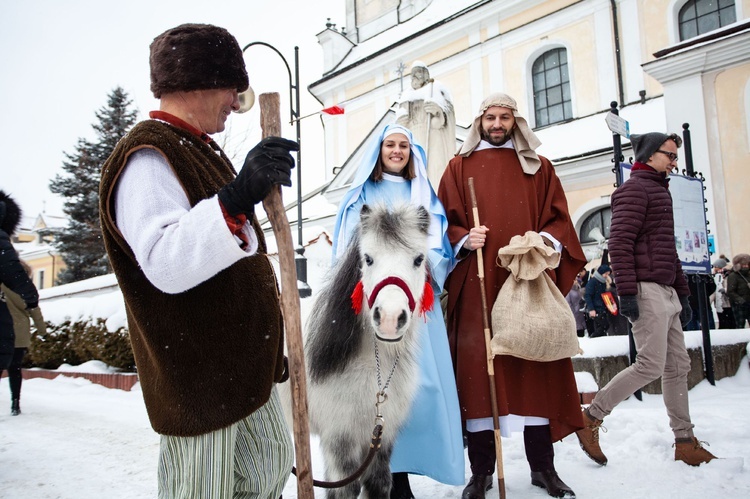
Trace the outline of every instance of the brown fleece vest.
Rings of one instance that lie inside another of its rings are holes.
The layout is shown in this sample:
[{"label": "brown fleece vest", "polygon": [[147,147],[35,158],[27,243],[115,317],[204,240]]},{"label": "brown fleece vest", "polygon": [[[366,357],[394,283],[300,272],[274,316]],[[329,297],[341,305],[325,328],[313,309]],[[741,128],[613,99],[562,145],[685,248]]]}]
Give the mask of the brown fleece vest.
[{"label": "brown fleece vest", "polygon": [[283,327],[274,272],[267,258],[264,238],[255,217],[253,223],[259,242],[259,253],[242,259],[196,287],[178,294],[165,294],[150,283],[136,261],[131,249],[116,227],[113,190],[130,154],[141,148],[152,148],[164,156],[179,179],[192,206],[213,195],[235,176],[231,163],[220,149],[215,149],[189,132],[158,121],[144,121],[135,126],[119,143],[103,167],[100,189],[100,214],[105,245],[125,300],[129,332],[147,410],[153,429],[162,435],[194,436],[226,427],[248,416],[268,400],[275,380],[279,380],[283,371]]}]

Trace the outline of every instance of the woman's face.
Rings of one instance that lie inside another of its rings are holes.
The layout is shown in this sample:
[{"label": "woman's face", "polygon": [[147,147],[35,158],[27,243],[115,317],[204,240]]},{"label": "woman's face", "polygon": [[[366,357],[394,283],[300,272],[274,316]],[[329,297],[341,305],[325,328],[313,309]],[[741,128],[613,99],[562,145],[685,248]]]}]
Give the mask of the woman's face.
[{"label": "woman's face", "polygon": [[408,163],[410,155],[410,144],[408,138],[403,134],[397,133],[389,135],[385,138],[381,145],[381,159],[384,171],[391,174],[397,174],[401,173]]}]

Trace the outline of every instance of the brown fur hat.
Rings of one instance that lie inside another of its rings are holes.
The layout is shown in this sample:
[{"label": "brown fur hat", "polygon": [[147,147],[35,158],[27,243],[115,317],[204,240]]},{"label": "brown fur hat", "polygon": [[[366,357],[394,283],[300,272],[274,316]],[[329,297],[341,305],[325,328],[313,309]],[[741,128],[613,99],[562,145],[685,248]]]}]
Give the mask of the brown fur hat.
[{"label": "brown fur hat", "polygon": [[249,82],[242,51],[235,37],[223,28],[206,24],[184,24],[168,30],[156,37],[150,46],[151,90],[156,98],[160,98],[162,94],[180,91],[188,91],[212,89],[236,88],[240,93],[248,88]]},{"label": "brown fur hat", "polygon": [[739,253],[735,256],[732,261],[733,265],[733,270],[738,271],[740,270],[743,264],[750,264],[750,254]]}]

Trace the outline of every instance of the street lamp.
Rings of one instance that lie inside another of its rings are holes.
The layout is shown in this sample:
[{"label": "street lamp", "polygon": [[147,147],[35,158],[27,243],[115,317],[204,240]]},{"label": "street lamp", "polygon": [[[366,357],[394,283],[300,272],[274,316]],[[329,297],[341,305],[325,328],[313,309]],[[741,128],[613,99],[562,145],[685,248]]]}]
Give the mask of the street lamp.
[{"label": "street lamp", "polygon": [[265,42],[257,41],[247,44],[242,50],[243,54],[250,46],[259,45],[267,47],[274,51],[283,61],[288,72],[289,84],[290,124],[294,123],[296,130],[296,141],[300,147],[296,154],[297,184],[297,216],[298,242],[297,255],[295,259],[295,264],[298,282],[298,290],[301,298],[309,297],[312,293],[311,289],[307,282],[307,267],[305,258],[302,231],[302,198],[301,175],[301,154],[302,146],[301,142],[300,115],[299,61],[299,48],[295,46],[294,70],[295,68],[294,81],[290,67],[285,57],[273,46]]}]

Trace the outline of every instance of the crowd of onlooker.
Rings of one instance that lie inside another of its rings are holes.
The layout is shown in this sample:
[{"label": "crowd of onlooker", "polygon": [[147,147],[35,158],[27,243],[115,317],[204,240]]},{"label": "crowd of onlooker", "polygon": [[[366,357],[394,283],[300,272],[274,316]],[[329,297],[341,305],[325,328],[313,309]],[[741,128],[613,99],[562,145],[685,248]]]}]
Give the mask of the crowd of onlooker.
[{"label": "crowd of onlooker", "polygon": [[[688,278],[691,295],[689,300],[692,311],[692,320],[684,327],[685,331],[701,329],[701,316],[699,308],[699,282],[705,282],[706,311],[709,329],[732,329],[750,327],[750,254],[741,253],[730,259],[722,254],[712,262],[712,278],[696,275]],[[616,286],[609,265],[603,264],[595,268],[581,271],[566,298],[576,320],[578,337],[595,337],[627,334],[627,319],[617,312],[619,303]]]}]

